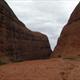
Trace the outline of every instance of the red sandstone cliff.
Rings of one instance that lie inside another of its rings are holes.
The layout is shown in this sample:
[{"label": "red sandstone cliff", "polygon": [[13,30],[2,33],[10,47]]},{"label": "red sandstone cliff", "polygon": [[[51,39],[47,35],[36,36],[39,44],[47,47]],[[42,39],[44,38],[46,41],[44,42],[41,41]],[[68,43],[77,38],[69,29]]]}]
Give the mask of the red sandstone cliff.
[{"label": "red sandstone cliff", "polygon": [[25,27],[25,25],[21,22],[19,20],[11,9],[4,0],[0,0],[0,59],[4,61],[4,62],[7,61],[20,61],[30,59],[39,59],[43,58],[41,59],[48,58],[50,56],[51,52],[51,50],[48,39],[46,36],[47,35],[44,35],[38,32],[33,32]]},{"label": "red sandstone cliff", "polygon": [[63,30],[60,37],[59,37],[57,45],[55,48],[53,53],[54,57],[74,57],[72,56],[76,57],[80,57],[80,3],[79,3],[71,15],[71,16],[66,26],[64,26]]},{"label": "red sandstone cliff", "polygon": [[[66,58],[56,58],[44,60],[38,60],[30,61],[26,61],[18,63],[14,63],[13,65],[13,63],[5,65],[0,66],[0,80],[80,80],[80,56],[79,58],[67,59],[69,58],[64,59]],[[71,55],[72,57],[73,53],[74,53],[77,52],[77,48],[80,49],[79,45],[80,46],[78,43],[80,42],[80,41],[79,41],[75,43],[74,39],[73,32],[76,33],[77,35],[75,36],[79,36],[79,32],[78,35],[77,32],[79,29],[76,29],[80,27],[78,25],[80,25],[79,23],[80,23],[80,22],[78,22],[80,20],[76,20],[76,22],[74,21],[73,23],[73,20],[72,22],[73,18],[69,24],[69,21],[68,24],[64,27],[63,32],[62,32],[60,37],[58,41],[58,44],[55,49],[55,54],[56,52],[55,56],[57,57],[58,56],[66,56],[66,54],[69,55],[69,56]],[[69,51],[69,54],[67,54],[67,50],[69,50],[70,51],[72,47],[72,49],[71,54]],[[41,35],[43,34],[36,33],[39,34],[37,36],[35,32],[34,35],[37,37]],[[76,44],[72,44],[74,46],[71,46],[71,44],[72,42]],[[64,54],[63,52],[63,48],[65,52]],[[67,38],[69,37],[69,42]],[[68,48],[68,49],[65,47],[66,45]],[[77,37],[78,38],[77,40],[79,40],[79,37]],[[75,28],[76,26],[78,27],[76,28]],[[77,53],[75,55],[76,57]],[[76,24],[78,24],[77,26]],[[71,29],[71,33],[70,31]],[[59,49],[59,53],[58,51]],[[76,40],[76,38],[75,39]]]}]

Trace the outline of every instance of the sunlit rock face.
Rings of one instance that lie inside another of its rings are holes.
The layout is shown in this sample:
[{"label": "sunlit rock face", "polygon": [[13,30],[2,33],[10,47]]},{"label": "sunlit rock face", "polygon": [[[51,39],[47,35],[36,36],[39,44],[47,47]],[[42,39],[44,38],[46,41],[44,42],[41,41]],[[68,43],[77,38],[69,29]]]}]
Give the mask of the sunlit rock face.
[{"label": "sunlit rock face", "polygon": [[55,57],[73,57],[71,56],[76,57],[80,57],[80,2],[74,10],[70,17],[69,21],[68,21],[67,25],[65,25],[60,36],[58,40],[57,46],[56,46],[52,55]]},{"label": "sunlit rock face", "polygon": [[15,61],[20,61],[34,59],[41,59],[48,58],[50,55],[52,51],[51,50],[49,42],[47,37],[45,37],[47,36],[38,32],[33,32],[27,28],[26,28],[24,24],[20,21],[19,20],[11,9],[4,0],[0,0],[0,59],[4,61],[4,62]]}]

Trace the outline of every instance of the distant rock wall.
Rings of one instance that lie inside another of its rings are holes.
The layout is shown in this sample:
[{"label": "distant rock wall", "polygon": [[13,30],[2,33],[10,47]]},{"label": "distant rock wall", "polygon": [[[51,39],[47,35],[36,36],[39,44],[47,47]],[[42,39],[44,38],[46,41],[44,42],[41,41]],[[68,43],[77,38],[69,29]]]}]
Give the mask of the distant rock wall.
[{"label": "distant rock wall", "polygon": [[49,42],[47,37],[45,36],[47,35],[44,35],[38,32],[33,32],[25,27],[25,25],[21,22],[20,22],[16,16],[4,0],[0,0],[0,58],[7,56],[10,60],[11,61],[20,61],[30,59],[41,59],[48,58],[50,55],[52,51],[51,50]]},{"label": "distant rock wall", "polygon": [[69,20],[67,25],[65,26],[64,27],[62,32],[58,40],[57,46],[55,48],[52,55],[55,57],[80,57],[80,3],[79,3],[71,15],[70,19]]},{"label": "distant rock wall", "polygon": [[78,20],[80,20],[80,1],[79,3],[76,7],[71,15],[69,20],[68,23],[68,24],[74,22]]}]

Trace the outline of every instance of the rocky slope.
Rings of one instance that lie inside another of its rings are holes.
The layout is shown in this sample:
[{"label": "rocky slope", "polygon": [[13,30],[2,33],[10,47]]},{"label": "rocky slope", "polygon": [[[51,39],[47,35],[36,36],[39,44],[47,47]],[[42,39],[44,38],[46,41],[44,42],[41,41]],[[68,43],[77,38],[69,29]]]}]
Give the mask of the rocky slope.
[{"label": "rocky slope", "polygon": [[16,16],[14,13],[4,0],[0,0],[0,60],[4,62],[9,63],[10,60],[10,62],[13,61],[20,61],[30,59],[43,59],[49,57],[49,56],[51,53],[52,52],[49,44],[48,37],[47,39],[46,35],[44,35],[38,32],[33,32],[27,28],[25,26]]},{"label": "rocky slope", "polygon": [[80,33],[79,35],[80,31],[80,3],[79,3],[71,15],[71,16],[67,24],[67,25],[64,26],[63,30],[59,39],[56,47],[55,48],[53,53],[54,57],[76,57],[80,58]]}]

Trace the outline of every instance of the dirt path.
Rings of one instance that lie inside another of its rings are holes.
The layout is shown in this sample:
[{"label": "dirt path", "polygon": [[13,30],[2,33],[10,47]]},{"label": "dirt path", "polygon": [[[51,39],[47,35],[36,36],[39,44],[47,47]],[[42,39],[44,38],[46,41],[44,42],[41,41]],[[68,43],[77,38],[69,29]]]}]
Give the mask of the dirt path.
[{"label": "dirt path", "polygon": [[80,69],[80,61],[73,61],[58,59],[50,59],[48,60],[41,60],[31,61],[27,61],[19,63],[11,64],[0,66],[0,80],[80,80],[80,71],[79,73]]}]

